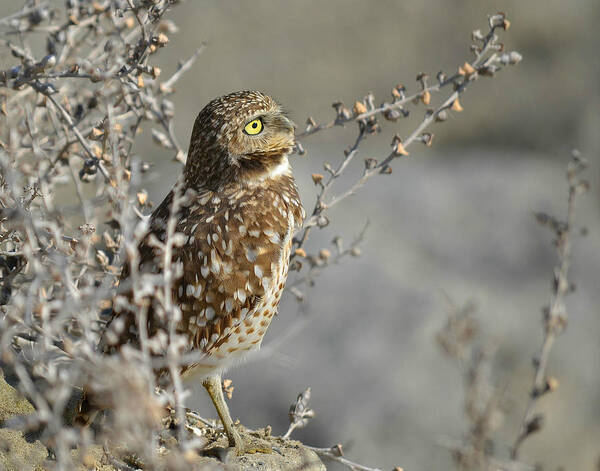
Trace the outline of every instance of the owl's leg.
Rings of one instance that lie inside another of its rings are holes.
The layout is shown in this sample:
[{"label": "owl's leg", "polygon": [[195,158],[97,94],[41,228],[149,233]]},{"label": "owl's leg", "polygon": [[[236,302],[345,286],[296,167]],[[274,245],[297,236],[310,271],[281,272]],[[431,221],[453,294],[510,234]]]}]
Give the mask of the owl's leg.
[{"label": "owl's leg", "polygon": [[213,375],[204,380],[203,385],[207,391],[215,407],[223,425],[226,435],[227,435],[230,447],[234,447],[239,451],[243,450],[244,446],[243,442],[239,434],[235,429],[223,394],[221,376],[219,375]]}]

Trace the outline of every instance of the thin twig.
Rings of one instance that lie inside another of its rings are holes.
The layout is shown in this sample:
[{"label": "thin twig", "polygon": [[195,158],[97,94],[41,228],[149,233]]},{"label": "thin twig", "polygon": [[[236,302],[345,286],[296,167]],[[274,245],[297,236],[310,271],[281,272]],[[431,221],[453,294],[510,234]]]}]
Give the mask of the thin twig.
[{"label": "thin twig", "polygon": [[567,312],[564,298],[573,289],[568,280],[571,250],[571,240],[573,236],[576,200],[579,195],[586,191],[589,186],[588,182],[579,178],[579,174],[587,167],[587,162],[579,157],[575,151],[573,160],[569,162],[567,171],[568,189],[568,202],[566,220],[562,223],[547,215],[539,213],[536,215],[538,222],[551,228],[556,236],[555,242],[558,259],[558,265],[554,271],[554,275],[552,292],[548,306],[544,308],[543,324],[544,328],[544,336],[539,353],[534,360],[534,375],[527,405],[517,436],[511,450],[511,458],[517,459],[521,445],[526,438],[537,431],[542,427],[543,416],[535,413],[539,398],[557,387],[556,380],[547,377],[547,369],[550,353],[557,336],[563,332],[567,323]]}]

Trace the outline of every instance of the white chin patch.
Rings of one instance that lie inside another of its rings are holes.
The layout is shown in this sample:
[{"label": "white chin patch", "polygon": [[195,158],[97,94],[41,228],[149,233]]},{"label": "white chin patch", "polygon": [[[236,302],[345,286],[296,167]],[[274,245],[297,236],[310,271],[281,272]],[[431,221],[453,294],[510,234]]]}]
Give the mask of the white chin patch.
[{"label": "white chin patch", "polygon": [[267,178],[275,178],[281,175],[286,174],[290,171],[290,167],[289,162],[287,157],[284,157],[281,163],[274,168],[268,173]]}]

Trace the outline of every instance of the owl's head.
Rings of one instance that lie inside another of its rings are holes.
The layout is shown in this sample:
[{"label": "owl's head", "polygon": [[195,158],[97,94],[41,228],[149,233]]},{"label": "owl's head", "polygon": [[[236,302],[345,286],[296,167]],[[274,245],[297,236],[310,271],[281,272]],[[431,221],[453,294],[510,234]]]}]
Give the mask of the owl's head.
[{"label": "owl's head", "polygon": [[295,144],[293,123],[285,116],[280,107],[272,98],[258,91],[242,91],[229,94],[213,100],[200,112],[194,124],[186,166],[184,172],[189,183],[195,186],[201,186],[216,189],[225,184],[234,182],[241,183],[263,179],[281,164],[285,162],[286,156],[292,152]]}]

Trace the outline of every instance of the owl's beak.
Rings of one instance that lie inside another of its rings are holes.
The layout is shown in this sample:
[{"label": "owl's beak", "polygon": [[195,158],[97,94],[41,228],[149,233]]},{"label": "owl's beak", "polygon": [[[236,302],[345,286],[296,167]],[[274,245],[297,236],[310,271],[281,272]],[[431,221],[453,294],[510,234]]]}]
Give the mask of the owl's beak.
[{"label": "owl's beak", "polygon": [[296,127],[295,123],[288,118],[284,115],[278,115],[276,119],[276,123],[279,128],[283,131],[287,131],[288,133],[293,134],[295,130]]}]

